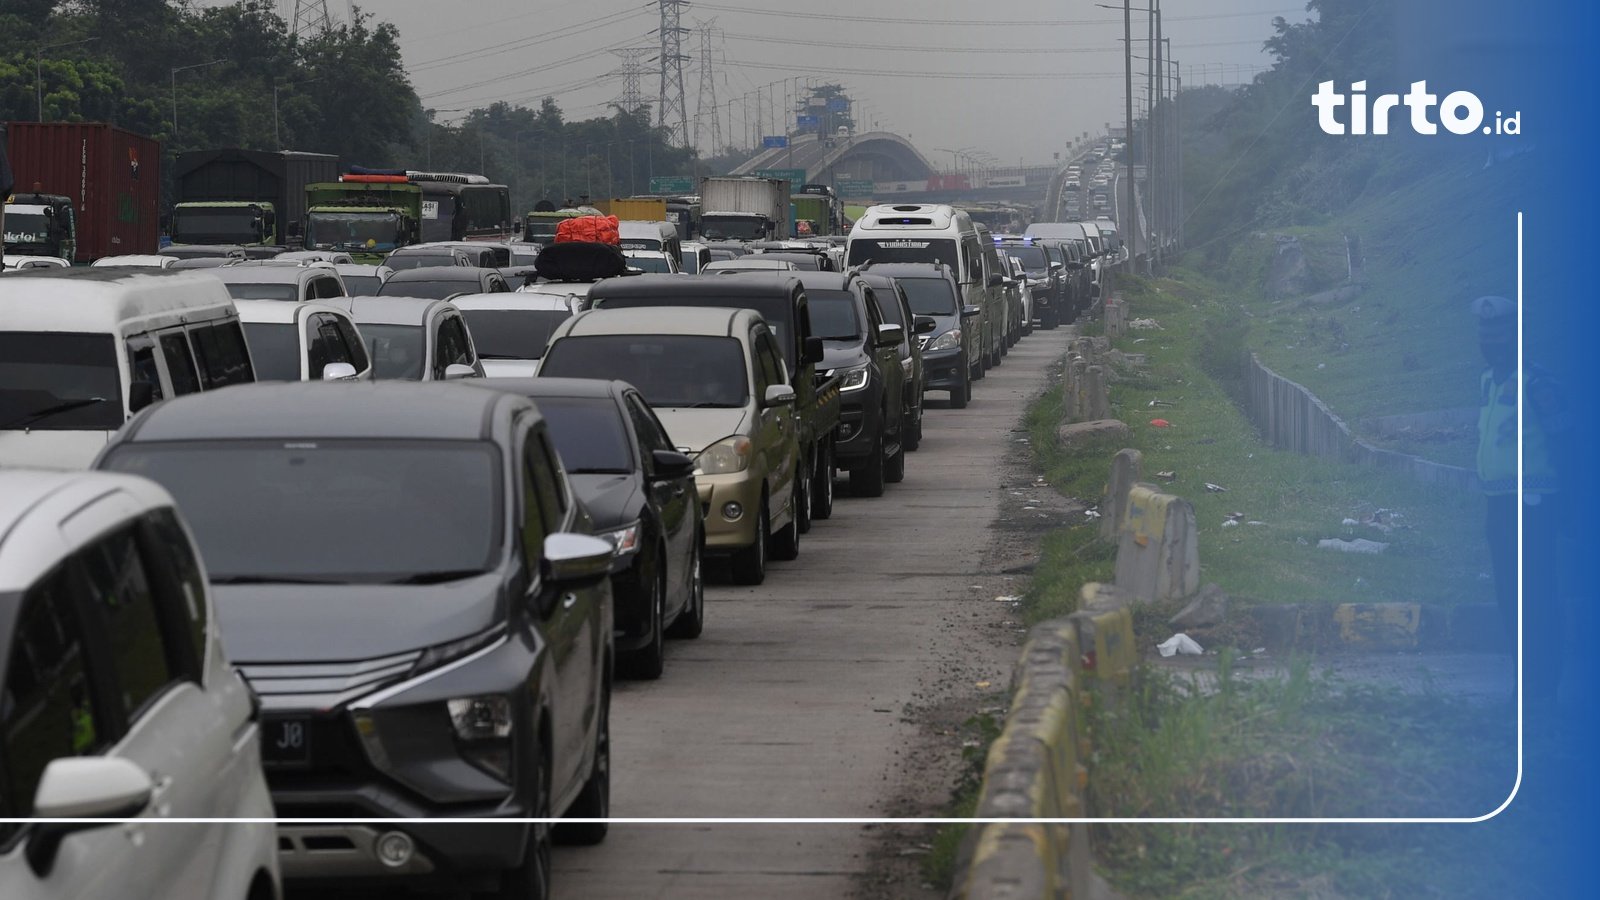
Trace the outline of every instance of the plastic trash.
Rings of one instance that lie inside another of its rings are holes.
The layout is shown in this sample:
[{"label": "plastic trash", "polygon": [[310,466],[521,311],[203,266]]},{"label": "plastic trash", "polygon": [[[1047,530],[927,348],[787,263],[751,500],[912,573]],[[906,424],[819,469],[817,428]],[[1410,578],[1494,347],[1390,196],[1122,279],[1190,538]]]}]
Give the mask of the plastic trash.
[{"label": "plastic trash", "polygon": [[1386,550],[1389,544],[1365,539],[1357,539],[1349,541],[1338,539],[1323,539],[1318,542],[1318,549],[1326,549],[1349,553],[1378,554]]},{"label": "plastic trash", "polygon": [[1157,645],[1158,651],[1163,658],[1169,658],[1175,655],[1202,655],[1204,652],[1202,647],[1185,633],[1180,633],[1175,634],[1165,641]]},{"label": "plastic trash", "polygon": [[1208,482],[1207,481],[1204,485],[1207,492],[1216,493],[1228,492],[1228,489],[1220,485]]},{"label": "plastic trash", "polygon": [[1155,477],[1169,483],[1176,479],[1176,475],[1175,470],[1168,470],[1155,473]]},{"label": "plastic trash", "polygon": [[1172,427],[1170,422],[1161,418],[1152,419],[1149,424],[1154,427],[1161,428],[1165,428]]}]

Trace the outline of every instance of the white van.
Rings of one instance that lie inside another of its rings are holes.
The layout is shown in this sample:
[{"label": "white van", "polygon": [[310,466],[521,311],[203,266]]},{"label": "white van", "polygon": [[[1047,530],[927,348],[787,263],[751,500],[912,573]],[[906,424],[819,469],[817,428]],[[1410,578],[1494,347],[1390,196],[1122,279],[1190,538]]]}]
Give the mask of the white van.
[{"label": "white van", "polygon": [[676,227],[669,222],[625,220],[618,223],[620,248],[633,266],[649,272],[677,274],[681,272],[682,245]]},{"label": "white van", "polygon": [[256,380],[245,337],[225,284],[205,272],[81,268],[26,270],[0,278],[0,467],[87,468],[108,439],[133,413],[164,398]]},{"label": "white van", "polygon": [[[0,854],[0,896],[10,900],[63,900],[87,897],[272,899],[282,896],[271,800],[264,778],[256,711],[249,690],[224,655],[204,567],[170,494],[149,480],[124,474],[0,470],[0,716],[0,820]],[[253,822],[169,822],[168,819],[267,819]]]},{"label": "white van", "polygon": [[[973,306],[983,311],[979,320],[971,325],[988,337],[997,324],[990,288],[991,278],[999,285],[1002,274],[990,269],[993,246],[985,247],[968,213],[948,205],[920,204],[873,205],[856,221],[849,234],[846,253],[846,265],[851,267],[874,263],[937,263],[950,267],[960,287],[963,306]],[[981,378],[988,367],[986,352],[981,359],[970,360],[973,379]]]}]

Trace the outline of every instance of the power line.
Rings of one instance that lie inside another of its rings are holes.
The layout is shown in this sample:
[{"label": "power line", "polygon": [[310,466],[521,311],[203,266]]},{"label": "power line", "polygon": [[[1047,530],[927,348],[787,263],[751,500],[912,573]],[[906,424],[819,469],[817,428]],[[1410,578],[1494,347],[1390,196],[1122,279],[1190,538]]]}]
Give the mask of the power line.
[{"label": "power line", "polygon": [[[785,18],[794,18],[841,22],[890,24],[899,26],[914,25],[930,26],[1001,27],[1023,28],[1095,25],[1122,25],[1121,19],[1022,19],[1002,20],[988,19],[968,20],[865,16],[774,10],[752,9],[701,2],[696,5],[701,9]],[[1297,14],[1306,12],[1302,8],[1231,12],[1168,17],[1168,21],[1184,21]]]},{"label": "power line", "polygon": [[[917,46],[901,44],[887,45],[880,42],[851,43],[832,40],[803,40],[784,36],[776,37],[726,32],[726,37],[747,41],[845,49],[866,49],[881,52],[964,53],[1019,55],[1047,55],[1077,53],[1120,53],[1120,47],[1107,45],[1043,48]],[[1264,44],[1266,39],[1181,44],[1185,48],[1256,45]]]},{"label": "power line", "polygon": [[[1099,72],[1093,73],[1037,72],[983,73],[963,72],[942,72],[849,68],[830,65],[825,68],[828,75],[841,74],[892,77],[969,80],[1090,80],[1117,77],[1122,77],[1122,73]],[[748,61],[729,61],[729,65],[748,68],[787,71],[802,71],[811,67],[804,65],[778,64]]]},{"label": "power line", "polygon": [[431,93],[420,98],[424,100],[431,99],[491,84],[502,83],[508,80],[546,71],[580,60],[590,60],[598,58],[599,54],[619,49],[637,40],[639,36],[632,36],[601,48],[589,50],[568,57],[518,71],[495,76]]},{"label": "power line", "polygon": [[486,57],[520,50],[559,40],[563,40],[592,31],[616,26],[629,19],[643,16],[645,10],[641,8],[614,14],[582,24],[543,33],[536,37],[522,38],[422,61],[407,68],[412,73],[441,68]]}]

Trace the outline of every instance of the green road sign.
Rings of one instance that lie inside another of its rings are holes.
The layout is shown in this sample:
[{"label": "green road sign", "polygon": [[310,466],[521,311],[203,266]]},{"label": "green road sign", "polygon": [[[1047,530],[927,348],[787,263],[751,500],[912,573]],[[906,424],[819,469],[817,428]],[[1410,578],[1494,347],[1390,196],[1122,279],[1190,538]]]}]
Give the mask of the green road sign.
[{"label": "green road sign", "polygon": [[841,180],[836,183],[836,191],[842,197],[862,197],[874,195],[875,190],[875,182],[871,180],[861,180]]},{"label": "green road sign", "polygon": [[659,176],[651,177],[649,181],[649,189],[651,194],[685,194],[695,192],[695,179],[689,175],[675,175],[673,176]]},{"label": "green road sign", "polygon": [[754,174],[759,177],[780,179],[790,182],[791,193],[797,191],[806,181],[806,169],[786,169],[765,169],[757,170]]}]

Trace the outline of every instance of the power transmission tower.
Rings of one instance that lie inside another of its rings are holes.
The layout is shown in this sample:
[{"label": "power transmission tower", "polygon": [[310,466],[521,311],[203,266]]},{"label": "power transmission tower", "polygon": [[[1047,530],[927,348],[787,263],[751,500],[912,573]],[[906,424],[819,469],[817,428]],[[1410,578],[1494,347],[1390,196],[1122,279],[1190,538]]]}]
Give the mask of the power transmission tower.
[{"label": "power transmission tower", "polygon": [[665,131],[668,144],[684,145],[689,138],[683,78],[683,65],[687,58],[683,51],[683,38],[688,30],[681,25],[682,12],[690,4],[685,0],[659,0],[661,18],[660,31],[660,81],[657,125]]},{"label": "power transmission tower", "polygon": [[645,47],[633,47],[610,51],[622,60],[621,68],[616,72],[623,77],[623,92],[615,102],[627,113],[634,114],[645,105],[642,94],[641,84],[644,71],[643,59],[653,48]]},{"label": "power transmission tower", "polygon": [[293,0],[293,11],[290,20],[290,34],[303,40],[317,36],[332,27],[333,21],[328,10],[327,0]]},{"label": "power transmission tower", "polygon": [[708,156],[714,156],[722,150],[722,139],[720,109],[716,96],[714,73],[712,65],[712,41],[715,19],[699,22],[700,47],[699,52],[700,84],[695,120],[693,144],[696,148],[700,147],[700,131],[702,119],[710,115],[710,146]]}]

